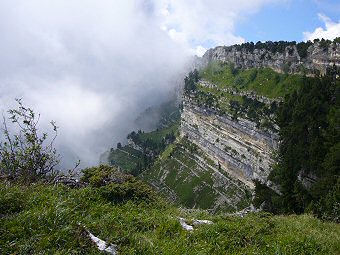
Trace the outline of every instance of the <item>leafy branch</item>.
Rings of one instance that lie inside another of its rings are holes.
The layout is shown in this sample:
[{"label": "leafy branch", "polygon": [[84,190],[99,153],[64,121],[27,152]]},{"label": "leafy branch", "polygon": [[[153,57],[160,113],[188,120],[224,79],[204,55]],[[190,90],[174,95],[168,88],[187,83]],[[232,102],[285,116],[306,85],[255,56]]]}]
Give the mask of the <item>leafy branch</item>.
[{"label": "leafy branch", "polygon": [[[53,120],[50,122],[54,134],[50,142],[47,142],[48,134],[43,132],[40,136],[38,130],[38,125],[40,118],[40,114],[37,116],[31,108],[24,107],[21,99],[15,99],[18,104],[18,108],[8,110],[8,119],[3,113],[3,125],[2,129],[3,137],[0,137],[0,176],[1,176],[9,180],[15,180],[27,183],[35,182],[56,174],[55,168],[59,163],[60,159],[59,155],[54,147],[54,143],[58,133],[58,128]],[[13,124],[13,130],[17,131],[13,136],[9,129],[8,122],[9,121]]]}]

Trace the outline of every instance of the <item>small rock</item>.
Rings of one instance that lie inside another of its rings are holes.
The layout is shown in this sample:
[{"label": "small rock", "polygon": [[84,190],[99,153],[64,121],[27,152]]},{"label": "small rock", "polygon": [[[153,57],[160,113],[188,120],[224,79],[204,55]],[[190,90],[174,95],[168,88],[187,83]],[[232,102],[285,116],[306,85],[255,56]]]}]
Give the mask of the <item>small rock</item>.
[{"label": "small rock", "polygon": [[213,224],[213,222],[208,220],[193,220],[193,225],[197,225],[208,224],[208,225]]},{"label": "small rock", "polygon": [[107,252],[111,254],[116,255],[117,253],[117,246],[112,244],[109,244],[99,238],[95,236],[90,232],[87,229],[86,231],[88,232],[89,236],[93,242],[97,245],[98,250]]},{"label": "small rock", "polygon": [[187,221],[183,218],[179,218],[180,223],[183,229],[188,231],[192,231],[194,230],[193,226],[189,225],[184,221]]}]

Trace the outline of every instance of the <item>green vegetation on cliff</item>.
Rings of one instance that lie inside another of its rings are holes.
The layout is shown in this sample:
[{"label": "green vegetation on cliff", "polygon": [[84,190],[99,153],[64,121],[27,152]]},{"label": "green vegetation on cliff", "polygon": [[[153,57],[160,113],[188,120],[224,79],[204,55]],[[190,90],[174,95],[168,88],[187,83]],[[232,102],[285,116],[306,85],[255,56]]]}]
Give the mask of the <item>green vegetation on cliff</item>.
[{"label": "green vegetation on cliff", "polygon": [[314,39],[313,42],[309,40],[305,42],[301,42],[297,43],[296,41],[268,41],[264,42],[258,41],[257,43],[249,42],[238,44],[231,46],[225,46],[226,50],[234,47],[238,51],[245,51],[253,53],[255,49],[256,50],[266,50],[273,53],[280,53],[280,54],[284,53],[287,49],[289,54],[293,54],[294,50],[293,48],[295,45],[300,58],[306,58],[308,54],[308,50],[309,46],[313,45],[313,43],[319,43],[320,47],[321,47],[326,51],[328,47],[329,47],[331,43],[340,43],[340,37],[338,37],[333,40],[323,39]]},{"label": "green vegetation on cliff", "polygon": [[220,62],[211,62],[207,67],[200,72],[201,78],[205,80],[210,81],[218,86],[218,89],[230,88],[239,91],[252,91],[259,95],[261,95],[270,98],[274,98],[283,97],[298,88],[302,84],[303,76],[297,75],[280,74],[269,68],[251,69],[245,70],[237,69],[232,65]]},{"label": "green vegetation on cliff", "polygon": [[[107,162],[111,165],[118,166],[125,172],[130,173],[136,176],[151,166],[153,162],[158,156],[161,153],[165,150],[166,146],[172,143],[178,134],[180,114],[179,107],[176,103],[176,99],[155,107],[149,108],[144,112],[142,113],[141,117],[137,119],[137,123],[145,122],[150,118],[154,118],[158,119],[155,130],[149,132],[145,132],[141,130],[134,131],[127,135],[127,138],[130,144],[123,146],[119,142],[116,149],[112,148],[110,150],[107,157]],[[146,118],[146,120],[142,120],[141,118]]]},{"label": "green vegetation on cliff", "polygon": [[134,145],[117,146],[117,149],[111,149],[109,154],[108,159],[109,164],[114,165],[120,167],[124,171],[132,174],[136,176],[151,166],[153,162],[158,156],[161,153],[165,150],[166,146],[172,143],[175,139],[177,135],[179,123],[178,121],[171,124],[170,126],[150,132],[143,132],[139,130],[138,132],[131,132],[127,137]]},{"label": "green vegetation on cliff", "polygon": [[[219,166],[214,163],[197,145],[194,145],[184,138],[168,147],[151,168],[143,173],[140,178],[151,184],[161,193],[172,200],[177,204],[190,208],[210,209],[214,211],[234,211],[242,209],[250,205],[251,199],[251,192],[246,186],[239,181],[234,180],[223,171],[219,171]],[[224,176],[220,176],[224,173]]]},{"label": "green vegetation on cliff", "polygon": [[[220,62],[212,62],[204,69],[200,71],[200,81],[196,83],[194,91],[187,91],[186,94],[198,106],[215,111],[217,115],[222,115],[226,114],[230,115],[236,120],[239,118],[247,119],[256,123],[257,127],[266,130],[277,132],[275,121],[275,116],[278,105],[284,96],[295,89],[300,87],[303,82],[303,77],[299,75],[280,74],[268,68],[243,70],[235,69],[232,65],[228,65]],[[195,82],[194,75],[187,76],[187,81]]]}]

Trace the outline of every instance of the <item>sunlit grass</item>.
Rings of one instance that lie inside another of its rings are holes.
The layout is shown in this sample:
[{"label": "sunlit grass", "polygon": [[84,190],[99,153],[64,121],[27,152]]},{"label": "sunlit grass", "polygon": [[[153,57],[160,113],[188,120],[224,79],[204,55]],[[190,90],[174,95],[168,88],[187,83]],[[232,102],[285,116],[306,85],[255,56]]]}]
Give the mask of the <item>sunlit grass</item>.
[{"label": "sunlit grass", "polygon": [[269,68],[265,68],[241,70],[233,70],[232,66],[218,62],[213,62],[200,72],[201,77],[206,80],[210,81],[217,85],[219,89],[226,88],[227,87],[242,91],[255,91],[258,95],[262,95],[271,98],[283,97],[287,94],[298,88],[301,86],[303,77],[302,75],[290,75],[282,73],[278,73]]},{"label": "sunlit grass", "polygon": [[[92,188],[72,189],[61,186],[36,185],[28,187],[13,185],[0,184],[0,254],[100,254],[88,238],[83,226],[102,239],[118,245],[120,254],[295,254],[340,254],[340,226],[332,223],[324,223],[308,215],[296,216],[273,216],[266,214],[252,214],[243,218],[228,216],[222,214],[211,215],[204,211],[189,212],[180,210],[160,199],[148,202],[144,201],[132,200],[121,203],[113,203],[104,198],[99,189]],[[179,215],[190,220],[195,218],[212,220],[215,224],[199,226],[192,232],[187,232],[181,228],[178,219]]]}]

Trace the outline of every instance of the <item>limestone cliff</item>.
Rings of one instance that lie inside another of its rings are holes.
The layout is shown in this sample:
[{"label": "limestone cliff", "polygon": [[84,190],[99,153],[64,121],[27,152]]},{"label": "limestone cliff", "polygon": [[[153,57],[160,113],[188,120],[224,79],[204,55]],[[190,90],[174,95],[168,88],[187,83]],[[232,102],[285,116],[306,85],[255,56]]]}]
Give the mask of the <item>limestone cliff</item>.
[{"label": "limestone cliff", "polygon": [[[235,67],[244,69],[255,68],[268,67],[278,72],[297,73],[304,73],[312,75],[318,73],[325,74],[327,69],[334,66],[340,69],[340,43],[334,42],[325,43],[319,42],[309,43],[305,45],[306,48],[303,53],[294,42],[280,50],[272,50],[273,47],[257,47],[257,45],[251,44],[251,47],[243,47],[239,45],[229,46],[219,46],[208,50],[204,55],[202,59],[203,64],[207,64],[210,62],[215,60],[227,63],[233,63]],[[269,42],[269,46],[274,43]]]},{"label": "limestone cliff", "polygon": [[273,163],[272,154],[278,145],[278,135],[268,130],[262,130],[257,127],[256,123],[242,118],[234,119],[227,113],[221,116],[215,111],[197,106],[190,98],[184,96],[183,109],[181,123],[181,135],[187,137],[187,139],[197,145],[214,160],[221,170],[225,171],[231,176],[241,181],[250,188],[254,187],[252,180],[257,179],[265,182],[271,169]]},{"label": "limestone cliff", "polygon": [[[187,77],[182,100],[181,114],[180,137],[163,152],[154,164],[139,176],[149,183],[174,202],[189,208],[235,211],[250,205],[254,187],[254,178],[269,184],[267,179],[274,163],[273,154],[278,146],[278,128],[274,121],[277,108],[287,90],[286,83],[290,81],[299,82],[298,76],[293,78],[289,75],[277,75],[273,70],[240,70],[234,75],[228,65],[214,66],[209,69],[202,70],[199,80],[193,73]],[[242,85],[234,82],[242,77]],[[271,81],[272,77],[276,78],[276,82]]]}]

